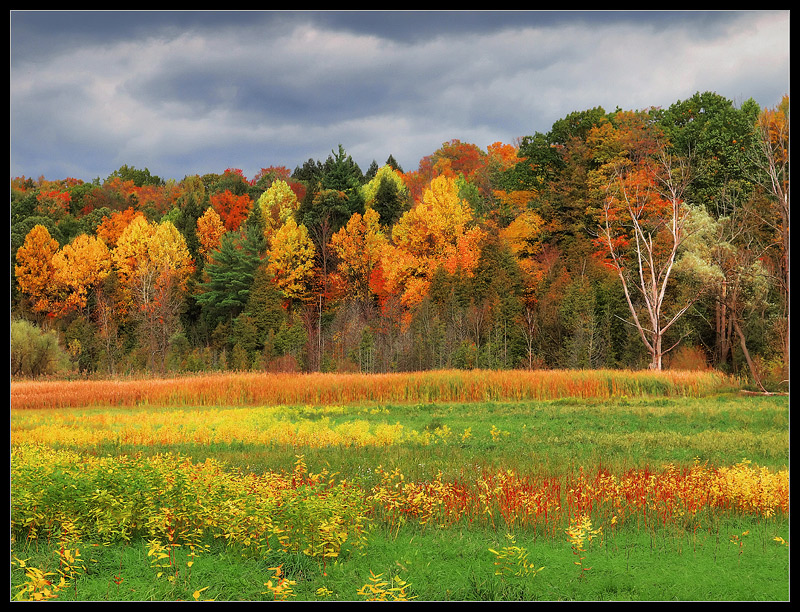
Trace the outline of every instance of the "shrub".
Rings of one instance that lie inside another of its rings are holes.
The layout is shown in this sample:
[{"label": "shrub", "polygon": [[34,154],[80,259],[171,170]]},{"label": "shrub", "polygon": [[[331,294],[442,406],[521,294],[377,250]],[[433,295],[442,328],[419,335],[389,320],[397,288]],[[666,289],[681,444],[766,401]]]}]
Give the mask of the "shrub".
[{"label": "shrub", "polygon": [[36,377],[57,372],[64,369],[68,369],[69,359],[67,355],[60,347],[55,332],[51,331],[46,332],[26,320],[16,320],[11,322],[10,339],[10,350],[11,376]]}]

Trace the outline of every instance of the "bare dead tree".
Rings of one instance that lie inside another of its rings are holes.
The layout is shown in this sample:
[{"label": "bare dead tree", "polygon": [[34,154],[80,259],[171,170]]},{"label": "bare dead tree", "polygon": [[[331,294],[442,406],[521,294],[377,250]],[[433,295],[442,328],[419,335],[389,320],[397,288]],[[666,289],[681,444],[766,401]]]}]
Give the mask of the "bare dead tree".
[{"label": "bare dead tree", "polygon": [[[666,349],[663,345],[665,334],[701,296],[697,294],[688,298],[673,312],[665,313],[665,300],[670,279],[682,244],[687,236],[687,224],[690,210],[684,203],[683,196],[690,177],[688,160],[670,155],[662,145],[656,156],[632,170],[630,163],[616,163],[605,187],[605,196],[599,234],[621,281],[625,297],[636,328],[651,357],[650,369],[661,370],[663,357],[680,343],[682,338]],[[636,303],[643,303],[643,317]]]}]

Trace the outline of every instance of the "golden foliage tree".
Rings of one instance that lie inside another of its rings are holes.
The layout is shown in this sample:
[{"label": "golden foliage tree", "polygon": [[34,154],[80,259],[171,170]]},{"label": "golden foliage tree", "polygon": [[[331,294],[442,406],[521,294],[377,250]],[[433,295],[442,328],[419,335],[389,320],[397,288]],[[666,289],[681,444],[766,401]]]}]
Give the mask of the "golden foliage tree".
[{"label": "golden foliage tree", "polygon": [[285,223],[274,233],[268,252],[269,259],[268,272],[273,275],[274,281],[284,296],[290,300],[306,301],[309,297],[311,281],[313,277],[315,250],[313,242],[310,238],[306,227],[302,224],[298,225],[290,216]]},{"label": "golden foliage tree", "polygon": [[86,309],[88,297],[91,291],[108,276],[111,268],[111,254],[105,243],[99,238],[85,234],[79,234],[70,244],[66,245],[55,254],[52,261],[54,269],[54,283],[59,295],[57,308],[60,315],[75,311],[82,311]]},{"label": "golden foliage tree", "polygon": [[222,235],[227,231],[221,220],[220,216],[213,208],[209,207],[202,216],[198,218],[197,225],[197,236],[200,243],[199,251],[202,256],[207,259],[211,251],[216,250],[220,245]]},{"label": "golden foliage tree", "polygon": [[346,225],[333,235],[331,239],[331,246],[339,259],[338,270],[346,285],[351,296],[358,300],[367,300],[370,295],[370,278],[374,270],[379,266],[384,250],[388,244],[388,240],[380,228],[379,215],[374,209],[368,208],[363,216],[355,212]]},{"label": "golden foliage tree", "polygon": [[35,225],[27,235],[23,244],[18,250],[16,256],[15,274],[18,286],[21,292],[27,296],[32,311],[41,314],[46,314],[50,312],[55,296],[53,281],[54,271],[53,258],[59,248],[58,242],[52,238],[48,230],[43,225]]},{"label": "golden foliage tree", "polygon": [[259,198],[256,205],[260,207],[264,224],[264,235],[268,242],[276,230],[280,228],[298,209],[299,203],[296,195],[287,182],[277,178]]},{"label": "golden foliage tree", "polygon": [[129,312],[139,324],[152,366],[156,366],[163,371],[170,338],[179,326],[179,317],[188,280],[195,267],[183,237],[171,222],[156,224],[150,223],[142,217],[136,217],[122,233],[112,254],[113,261],[122,290],[130,308]]},{"label": "golden foliage tree", "polygon": [[401,294],[401,300],[406,308],[412,309],[423,300],[429,289],[432,278],[437,269],[442,266],[450,274],[460,270],[469,277],[476,267],[480,254],[480,245],[484,232],[474,224],[471,210],[459,196],[455,178],[441,175],[432,180],[430,186],[424,191],[422,199],[415,207],[405,213],[393,228],[392,243],[384,251],[382,262],[387,289]]}]

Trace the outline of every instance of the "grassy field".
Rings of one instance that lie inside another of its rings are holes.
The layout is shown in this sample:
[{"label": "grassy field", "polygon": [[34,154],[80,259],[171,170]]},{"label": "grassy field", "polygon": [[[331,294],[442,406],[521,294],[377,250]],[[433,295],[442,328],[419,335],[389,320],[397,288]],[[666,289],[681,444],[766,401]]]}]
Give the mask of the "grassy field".
[{"label": "grassy field", "polygon": [[495,600],[789,600],[789,396],[747,396],[737,393],[737,382],[714,373],[601,372],[445,372],[384,376],[270,376],[250,374],[138,381],[11,382],[11,598],[73,600]]}]

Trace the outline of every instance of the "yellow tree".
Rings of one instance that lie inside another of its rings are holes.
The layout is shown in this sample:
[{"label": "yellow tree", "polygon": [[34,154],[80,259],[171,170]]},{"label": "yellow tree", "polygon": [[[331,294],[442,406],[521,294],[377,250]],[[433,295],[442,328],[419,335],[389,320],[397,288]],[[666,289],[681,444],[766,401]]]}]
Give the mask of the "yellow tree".
[{"label": "yellow tree", "polygon": [[346,225],[331,237],[331,246],[339,259],[338,269],[349,290],[350,295],[357,300],[367,301],[371,294],[369,283],[373,272],[380,263],[384,250],[389,242],[380,227],[378,211],[368,207],[363,216],[355,212]]},{"label": "yellow tree", "polygon": [[274,232],[284,225],[289,218],[297,211],[299,205],[296,194],[284,180],[276,179],[264,193],[258,199],[256,206],[260,207],[264,224],[264,234],[268,244]]},{"label": "yellow tree", "polygon": [[459,270],[470,277],[478,262],[480,254],[480,243],[485,233],[473,223],[473,218],[470,208],[459,196],[455,178],[441,175],[432,180],[429,187],[425,189],[422,199],[417,205],[403,215],[392,229],[392,244],[385,249],[382,263],[387,291],[401,293],[401,302],[410,311],[423,300],[429,289],[434,274],[440,266],[451,274]]},{"label": "yellow tree", "polygon": [[50,313],[55,295],[53,281],[54,273],[53,258],[59,248],[58,242],[52,238],[48,230],[43,225],[35,225],[27,235],[23,244],[18,250],[16,254],[15,276],[20,291],[27,296],[32,312],[40,314],[46,314]]},{"label": "yellow tree", "polygon": [[315,248],[306,228],[303,224],[298,225],[293,217],[289,217],[283,225],[273,234],[268,253],[269,258],[268,271],[273,275],[274,281],[279,289],[289,301],[307,301],[310,296],[310,285],[313,275]]},{"label": "yellow tree", "polygon": [[171,222],[152,224],[138,216],[123,231],[112,254],[112,258],[120,283],[132,309],[131,315],[138,322],[149,353],[148,358],[150,365],[164,370],[170,337],[177,331],[188,280],[193,270],[194,265],[183,237]]},{"label": "yellow tree", "polygon": [[86,310],[90,292],[98,286],[109,274],[111,267],[111,253],[102,239],[85,234],[80,234],[69,244],[56,253],[53,258],[54,276],[54,285],[59,294],[58,303],[58,314],[62,316],[71,312]]}]

